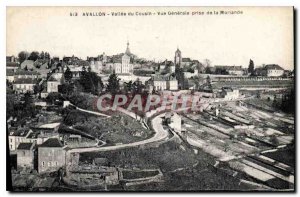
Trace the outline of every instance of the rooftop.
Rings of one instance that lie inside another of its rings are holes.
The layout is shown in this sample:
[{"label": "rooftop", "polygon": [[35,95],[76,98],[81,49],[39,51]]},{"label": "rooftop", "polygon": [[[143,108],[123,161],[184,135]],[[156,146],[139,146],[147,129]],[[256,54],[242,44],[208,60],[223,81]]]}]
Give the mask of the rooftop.
[{"label": "rooftop", "polygon": [[20,129],[13,129],[9,131],[9,135],[12,136],[16,136],[23,137],[27,136],[27,135],[31,130],[28,128],[22,128]]},{"label": "rooftop", "polygon": [[34,144],[35,143],[20,143],[17,149],[20,150],[31,150],[33,148]]},{"label": "rooftop", "polygon": [[189,58],[182,58],[182,62],[191,62],[191,59]]},{"label": "rooftop", "polygon": [[36,71],[31,71],[19,69],[17,71],[16,69],[15,75],[40,75],[40,73]]},{"label": "rooftop", "polygon": [[32,139],[37,139],[38,137],[39,132],[33,132],[31,133],[26,137]]},{"label": "rooftop", "polygon": [[59,139],[55,138],[50,138],[42,144],[41,143],[40,147],[63,147],[63,145]]},{"label": "rooftop", "polygon": [[271,64],[267,65],[264,67],[265,69],[276,70],[285,70],[283,68],[276,64]]},{"label": "rooftop", "polygon": [[15,84],[36,84],[37,82],[37,80],[36,79],[28,78],[17,78],[14,83]]},{"label": "rooftop", "polygon": [[219,69],[234,70],[238,70],[242,69],[242,66],[228,65],[216,65],[214,66],[217,70],[217,67]]},{"label": "rooftop", "polygon": [[15,62],[7,62],[6,65],[8,67],[19,67],[19,64]]},{"label": "rooftop", "polygon": [[166,80],[163,76],[159,75],[155,75],[154,77],[153,75],[153,81],[166,81]]},{"label": "rooftop", "polygon": [[54,81],[58,82],[58,80],[52,76],[46,81]]},{"label": "rooftop", "polygon": [[49,128],[53,129],[59,126],[60,124],[60,122],[55,122],[57,123],[51,123],[45,124],[40,126],[39,128]]}]

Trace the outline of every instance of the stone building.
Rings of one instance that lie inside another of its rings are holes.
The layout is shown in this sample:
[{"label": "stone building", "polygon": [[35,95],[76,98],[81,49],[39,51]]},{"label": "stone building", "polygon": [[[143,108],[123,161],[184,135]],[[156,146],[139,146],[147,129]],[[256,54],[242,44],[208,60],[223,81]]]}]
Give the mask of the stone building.
[{"label": "stone building", "polygon": [[271,65],[266,65],[264,68],[265,71],[266,69],[266,76],[271,77],[278,77],[283,75],[284,73],[284,69],[282,68],[278,65],[274,64],[269,64]]},{"label": "stone building", "polygon": [[170,90],[178,90],[178,81],[174,78],[169,78],[171,79],[167,80],[167,89]]},{"label": "stone building", "polygon": [[260,76],[275,77],[279,77],[283,75],[284,73],[284,69],[278,65],[276,64],[271,64],[267,65],[264,65],[266,66],[256,68],[255,71],[255,75]]},{"label": "stone building", "polygon": [[41,74],[39,72],[35,71],[31,71],[18,69],[18,70],[15,71],[14,74],[15,79],[22,79],[27,78],[36,79],[41,78]]},{"label": "stone building", "polygon": [[13,90],[17,92],[18,93],[34,92],[34,87],[37,83],[38,81],[36,79],[26,78],[19,78],[15,79],[15,80],[13,84]]},{"label": "stone building", "polygon": [[47,93],[58,92],[58,86],[62,84],[64,81],[64,76],[62,72],[57,72],[59,73],[53,73],[47,81]]},{"label": "stone building", "polygon": [[41,127],[35,128],[33,129],[36,130],[37,136],[37,143],[38,145],[42,144],[47,141],[47,140],[51,138],[55,138],[59,139],[60,137],[58,130],[60,123],[48,123],[50,124],[46,124],[39,126]]},{"label": "stone building", "polygon": [[27,128],[21,128],[19,129],[15,128],[10,128],[9,131],[9,137],[8,135],[9,141],[9,147],[10,151],[15,151],[19,145],[19,144],[23,142],[27,142],[27,138],[33,131],[31,129]]},{"label": "stone building", "polygon": [[153,77],[152,81],[154,90],[159,91],[168,89],[167,88],[167,82],[163,77],[159,76],[154,76],[156,77]]},{"label": "stone building", "polygon": [[129,42],[127,42],[127,46],[126,50],[124,54],[116,55],[112,57],[113,69],[114,70],[116,74],[131,74],[133,72],[133,68],[132,55],[129,48]]},{"label": "stone building", "polygon": [[56,138],[50,138],[38,147],[38,171],[39,173],[50,172],[56,171],[65,166],[66,162],[66,152],[65,148],[60,140]]},{"label": "stone building", "polygon": [[17,165],[18,169],[34,169],[34,163],[35,147],[35,143],[20,143],[17,149]]},{"label": "stone building", "polygon": [[178,81],[174,78],[176,77],[172,77],[169,75],[162,76],[160,75],[154,75],[156,76],[152,76],[152,78],[147,82],[148,86],[152,86],[148,88],[156,91],[171,90],[178,90]]}]

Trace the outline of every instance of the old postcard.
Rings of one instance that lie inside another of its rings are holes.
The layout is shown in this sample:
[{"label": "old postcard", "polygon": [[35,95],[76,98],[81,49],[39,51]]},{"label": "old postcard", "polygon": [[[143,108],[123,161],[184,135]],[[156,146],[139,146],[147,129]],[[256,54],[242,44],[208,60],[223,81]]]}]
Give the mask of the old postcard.
[{"label": "old postcard", "polygon": [[115,191],[288,191],[295,191],[295,128],[294,7],[7,7],[6,84],[7,160],[8,164],[7,179],[8,191],[59,191],[63,192],[90,191],[104,192]]}]

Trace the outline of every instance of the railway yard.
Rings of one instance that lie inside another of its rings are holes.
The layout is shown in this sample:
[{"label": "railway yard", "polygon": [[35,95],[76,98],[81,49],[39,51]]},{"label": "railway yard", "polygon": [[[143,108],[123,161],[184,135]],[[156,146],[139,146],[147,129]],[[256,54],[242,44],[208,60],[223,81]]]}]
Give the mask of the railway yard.
[{"label": "railway yard", "polygon": [[293,189],[294,185],[294,160],[285,159],[293,156],[292,148],[294,141],[294,117],[280,112],[272,112],[268,110],[259,109],[253,104],[248,104],[246,100],[245,102],[229,102],[220,104],[216,104],[203,112],[188,114],[181,114],[182,120],[182,131],[180,135],[189,144],[213,156],[216,162],[214,166],[222,169],[225,164],[227,172],[233,176],[240,177],[241,182],[249,184],[262,189],[266,188],[281,189]]}]

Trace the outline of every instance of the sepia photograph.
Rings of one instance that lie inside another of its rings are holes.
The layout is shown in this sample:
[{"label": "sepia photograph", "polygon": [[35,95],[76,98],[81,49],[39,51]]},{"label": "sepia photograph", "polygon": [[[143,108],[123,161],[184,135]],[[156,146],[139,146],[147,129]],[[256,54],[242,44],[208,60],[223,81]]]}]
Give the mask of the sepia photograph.
[{"label": "sepia photograph", "polygon": [[43,6],[6,6],[6,180],[7,190],[13,192],[216,192],[295,192],[296,167],[295,134],[295,49],[294,20],[295,11],[293,6],[263,7],[100,7],[66,6],[49,7]]}]

